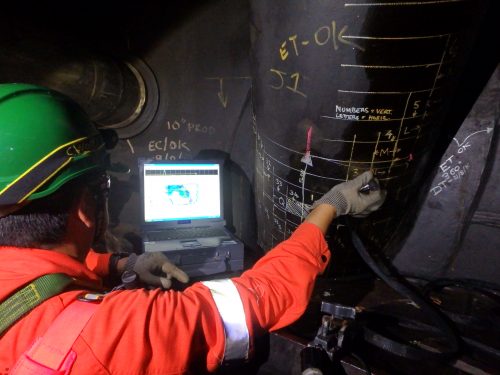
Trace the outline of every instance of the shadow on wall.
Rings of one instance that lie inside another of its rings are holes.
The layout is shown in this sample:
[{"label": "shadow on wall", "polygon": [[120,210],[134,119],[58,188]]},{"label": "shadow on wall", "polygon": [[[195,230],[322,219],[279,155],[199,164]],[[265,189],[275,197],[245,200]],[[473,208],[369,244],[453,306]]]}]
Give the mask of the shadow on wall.
[{"label": "shadow on wall", "polygon": [[[251,252],[249,261],[252,263],[258,256],[262,255],[257,247],[256,220],[254,207],[254,194],[252,185],[245,173],[238,164],[231,160],[230,155],[224,151],[218,150],[205,149],[200,151],[192,160],[217,160],[223,162],[223,175],[224,215],[226,222],[226,227],[239,238]],[[252,256],[255,253],[256,257]]]}]

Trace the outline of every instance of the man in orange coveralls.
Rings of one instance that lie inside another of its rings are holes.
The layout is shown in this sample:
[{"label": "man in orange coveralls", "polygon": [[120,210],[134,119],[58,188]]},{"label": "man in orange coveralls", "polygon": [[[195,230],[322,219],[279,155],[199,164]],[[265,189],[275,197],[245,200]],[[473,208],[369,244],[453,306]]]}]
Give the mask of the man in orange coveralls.
[{"label": "man in orange coveralls", "polygon": [[[225,361],[250,358],[256,335],[284,327],[299,318],[306,308],[317,275],[324,271],[330,257],[324,235],[334,217],[346,214],[367,214],[381,206],[385,193],[379,190],[363,194],[358,190],[372,179],[372,172],[366,172],[353,180],[337,185],[316,202],[313,210],[289,238],[270,251],[240,277],[195,283],[181,292],[152,289],[119,290],[107,293],[71,347],[77,358],[71,368],[71,374],[196,374],[215,371]],[[98,289],[110,256],[86,256],[107,223],[106,184],[102,160],[104,154],[102,139],[85,114],[69,99],[56,92],[35,86],[19,84],[2,84],[0,88],[0,250],[0,304],[22,287],[42,275],[58,273],[69,275],[77,280],[72,286],[42,302],[5,329],[0,337],[0,373],[7,373],[38,336],[43,336],[57,316],[83,292]],[[154,279],[151,269],[158,266],[149,253],[140,262],[138,258],[126,265],[148,280],[168,286],[172,277],[186,282],[186,275],[169,263],[162,267],[163,280]]]}]

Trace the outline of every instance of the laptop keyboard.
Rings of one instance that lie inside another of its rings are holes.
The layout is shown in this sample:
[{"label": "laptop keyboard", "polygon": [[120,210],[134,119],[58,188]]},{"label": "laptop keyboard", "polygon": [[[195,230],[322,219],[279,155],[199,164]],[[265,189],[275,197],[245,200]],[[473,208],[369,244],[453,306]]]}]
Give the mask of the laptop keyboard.
[{"label": "laptop keyboard", "polygon": [[218,228],[188,228],[184,229],[179,229],[161,232],[152,232],[148,233],[148,241],[159,241],[181,239],[191,239],[207,237],[225,237],[227,236],[226,232],[222,229]]}]

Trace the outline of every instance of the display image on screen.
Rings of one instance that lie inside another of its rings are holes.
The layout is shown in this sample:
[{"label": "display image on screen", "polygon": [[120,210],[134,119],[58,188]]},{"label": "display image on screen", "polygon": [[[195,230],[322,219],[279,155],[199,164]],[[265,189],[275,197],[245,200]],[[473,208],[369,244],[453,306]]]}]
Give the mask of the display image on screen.
[{"label": "display image on screen", "polygon": [[221,218],[220,168],[219,164],[144,164],[144,184],[143,188],[144,194],[144,222],[157,222],[202,219]]}]

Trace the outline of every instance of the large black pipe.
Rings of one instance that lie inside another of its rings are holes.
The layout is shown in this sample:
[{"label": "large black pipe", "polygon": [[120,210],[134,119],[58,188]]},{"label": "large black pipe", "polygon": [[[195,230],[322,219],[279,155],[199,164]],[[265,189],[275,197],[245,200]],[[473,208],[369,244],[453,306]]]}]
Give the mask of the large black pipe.
[{"label": "large black pipe", "polygon": [[[383,209],[370,217],[357,223],[359,233],[372,251],[395,251],[404,240],[409,224],[403,217],[415,204],[429,165],[437,161],[435,151],[441,133],[450,131],[444,121],[463,67],[469,57],[467,52],[474,43],[477,30],[489,1],[443,0],[392,2],[348,1],[278,1],[252,0],[254,101],[257,130],[255,185],[259,240],[261,246],[267,249],[286,238],[300,224],[311,202],[333,186],[371,168],[389,194]],[[349,234],[342,226],[335,226],[328,234],[334,255],[332,276],[350,275],[364,271],[353,250]]]},{"label": "large black pipe", "polygon": [[20,44],[13,44],[3,47],[4,52],[0,57],[1,70],[0,81],[34,83],[57,90],[71,97],[83,107],[98,127],[115,129],[122,138],[131,137],[141,132],[148,126],[156,111],[158,104],[158,93],[154,76],[144,62],[136,58],[109,56],[90,51],[82,47],[76,47],[48,38],[32,38]]}]

